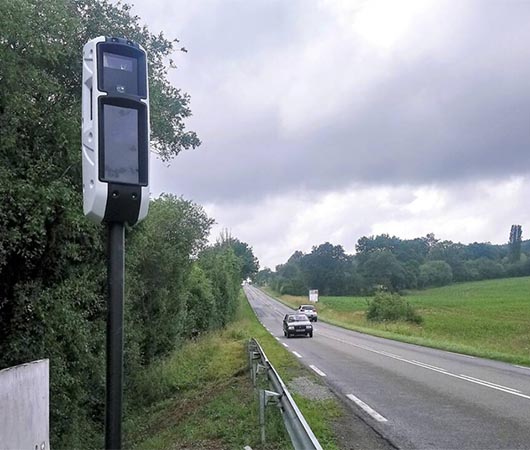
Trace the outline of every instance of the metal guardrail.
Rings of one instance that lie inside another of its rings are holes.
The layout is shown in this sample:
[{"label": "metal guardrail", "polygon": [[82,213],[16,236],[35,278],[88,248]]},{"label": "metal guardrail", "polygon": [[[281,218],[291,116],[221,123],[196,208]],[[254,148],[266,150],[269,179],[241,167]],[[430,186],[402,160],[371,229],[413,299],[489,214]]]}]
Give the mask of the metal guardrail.
[{"label": "metal guardrail", "polygon": [[265,442],[265,407],[270,403],[275,404],[279,407],[288,433],[295,450],[322,450],[322,447],[315,436],[296,404],[283,381],[268,359],[260,345],[255,339],[251,339],[248,345],[250,370],[254,386],[256,386],[257,378],[257,374],[265,372],[269,381],[273,391],[264,390],[260,390],[260,425],[262,442]]}]

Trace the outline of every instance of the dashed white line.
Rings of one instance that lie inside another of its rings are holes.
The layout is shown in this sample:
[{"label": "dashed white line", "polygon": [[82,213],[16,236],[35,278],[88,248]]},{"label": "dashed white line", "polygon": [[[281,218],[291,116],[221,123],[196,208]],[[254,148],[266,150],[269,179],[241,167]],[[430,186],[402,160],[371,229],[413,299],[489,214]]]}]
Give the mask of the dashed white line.
[{"label": "dashed white line", "polygon": [[276,337],[274,338],[278,341],[280,341],[280,338]]},{"label": "dashed white line", "polygon": [[289,347],[289,345],[285,343],[282,343],[283,346],[287,348]]},{"label": "dashed white line", "polygon": [[355,403],[371,416],[376,420],[379,422],[387,422],[388,420],[364,402],[352,394],[347,394],[347,397]]},{"label": "dashed white line", "polygon": [[310,365],[309,367],[313,370],[319,375],[323,377],[326,377],[326,374],[314,365]]},{"label": "dashed white line", "polygon": [[530,370],[530,367],[523,366],[519,365],[516,365],[514,366],[522,369]]},{"label": "dashed white line", "polygon": [[511,388],[501,385],[469,376],[461,374],[460,375],[460,376],[470,380],[471,381],[490,387],[499,389],[505,391],[505,390],[514,392],[515,393],[521,393],[521,391],[516,389]]},{"label": "dashed white line", "polygon": [[295,351],[292,351],[293,354],[299,358],[302,358],[302,355]]}]

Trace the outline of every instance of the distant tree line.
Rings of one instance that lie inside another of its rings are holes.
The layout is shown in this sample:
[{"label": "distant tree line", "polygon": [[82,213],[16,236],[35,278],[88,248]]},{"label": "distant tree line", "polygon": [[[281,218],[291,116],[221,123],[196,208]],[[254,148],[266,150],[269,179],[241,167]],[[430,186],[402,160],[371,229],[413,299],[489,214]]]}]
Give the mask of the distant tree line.
[{"label": "distant tree line", "polygon": [[347,255],[341,245],[333,245],[328,242],[313,247],[311,252],[306,254],[297,250],[285,263],[277,266],[275,272],[265,268],[257,274],[255,281],[260,284],[267,284],[282,294],[307,295],[308,289],[318,289],[321,295],[340,295],[369,294],[381,288],[394,292],[406,289],[413,289],[447,285],[453,282],[469,281],[530,275],[530,241],[522,241],[522,229],[520,225],[514,225],[511,230],[508,245],[495,245],[488,243],[463,244],[445,240],[439,240],[432,234],[419,238],[406,240],[385,234],[360,238],[357,243],[355,255]]},{"label": "distant tree line", "polygon": [[[105,227],[93,225],[83,217],[81,186],[81,56],[84,43],[97,36],[123,36],[140,43],[148,52],[150,81],[152,146],[163,160],[169,160],[182,150],[198,146],[200,141],[194,132],[186,130],[184,119],[191,114],[188,96],[168,83],[166,62],[174,45],[161,34],[153,35],[130,14],[130,6],[99,0],[18,0],[2,2],[0,18],[0,257],[0,369],[42,358],[50,358],[51,394],[51,448],[102,448],[104,408],[106,290]],[[206,245],[212,222],[199,205],[170,194],[151,202],[148,219],[126,232],[125,361],[126,399],[130,408],[135,398],[135,377],[146,366],[177,348],[184,340],[223,326],[233,318],[241,280],[257,272],[257,263],[249,246],[226,234],[213,245]]]}]

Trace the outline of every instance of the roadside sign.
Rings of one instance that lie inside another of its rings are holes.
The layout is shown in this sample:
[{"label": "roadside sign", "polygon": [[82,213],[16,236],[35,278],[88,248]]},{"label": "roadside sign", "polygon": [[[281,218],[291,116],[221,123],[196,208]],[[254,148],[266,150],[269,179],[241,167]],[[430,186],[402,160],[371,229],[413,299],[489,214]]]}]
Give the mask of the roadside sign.
[{"label": "roadside sign", "polygon": [[318,302],[318,290],[316,289],[312,290],[309,290],[309,301],[312,302]]}]

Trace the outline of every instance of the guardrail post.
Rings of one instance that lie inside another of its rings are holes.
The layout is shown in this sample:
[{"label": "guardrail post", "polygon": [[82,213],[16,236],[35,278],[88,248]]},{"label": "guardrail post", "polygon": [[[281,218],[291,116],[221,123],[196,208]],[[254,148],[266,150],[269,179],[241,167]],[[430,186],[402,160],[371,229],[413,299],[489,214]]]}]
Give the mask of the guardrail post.
[{"label": "guardrail post", "polygon": [[265,444],[266,440],[265,429],[265,410],[266,406],[270,403],[278,404],[281,395],[275,392],[266,390],[259,390],[259,422],[261,438],[261,443]]},{"label": "guardrail post", "polygon": [[264,444],[266,440],[265,431],[265,399],[264,390],[259,391],[259,423],[261,439],[261,443]]},{"label": "guardrail post", "polygon": [[258,368],[259,363],[258,361],[262,358],[261,357],[260,353],[253,350],[252,350],[249,345],[249,359],[250,373],[252,381],[254,386],[256,386],[256,375]]},{"label": "guardrail post", "polygon": [[268,368],[268,367],[259,363],[256,363],[254,367],[253,374],[253,384],[255,388],[257,385],[257,375],[262,372],[267,372]]},{"label": "guardrail post", "polygon": [[322,450],[322,447],[313,433],[297,406],[280,377],[266,356],[258,342],[254,339],[251,339],[248,346],[250,367],[252,380],[255,387],[257,383],[257,374],[261,372],[265,372],[269,381],[269,386],[275,391],[266,391],[258,389],[259,405],[259,420],[261,439],[263,444],[265,441],[265,409],[268,403],[275,402],[280,409],[286,429],[291,439],[294,449],[299,450]]}]

